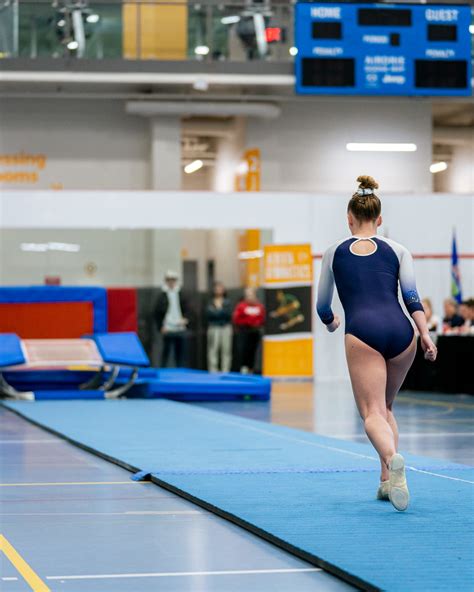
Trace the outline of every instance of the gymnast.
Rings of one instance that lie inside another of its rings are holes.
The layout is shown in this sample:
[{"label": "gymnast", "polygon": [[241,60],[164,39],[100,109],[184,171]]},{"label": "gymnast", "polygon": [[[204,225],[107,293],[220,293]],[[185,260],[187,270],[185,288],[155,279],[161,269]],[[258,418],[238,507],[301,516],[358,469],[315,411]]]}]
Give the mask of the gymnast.
[{"label": "gymnast", "polygon": [[347,212],[349,226],[352,236],[336,243],[324,253],[317,300],[317,312],[329,332],[334,332],[340,325],[340,319],[332,313],[331,305],[335,283],[345,314],[345,350],[355,400],[368,437],[379,455],[381,464],[381,479],[376,498],[390,501],[397,510],[405,511],[409,503],[409,493],[406,480],[404,458],[398,452],[398,430],[393,411],[394,400],[414,359],[416,348],[416,339],[412,323],[403,311],[398,298],[398,284],[407,310],[417,327],[425,357],[428,361],[436,361],[437,349],[430,337],[423,308],[416,287],[412,257],[407,249],[394,241],[377,235],[377,228],[382,224],[380,199],[373,193],[379,186],[371,176],[360,176],[358,189],[349,201]]}]

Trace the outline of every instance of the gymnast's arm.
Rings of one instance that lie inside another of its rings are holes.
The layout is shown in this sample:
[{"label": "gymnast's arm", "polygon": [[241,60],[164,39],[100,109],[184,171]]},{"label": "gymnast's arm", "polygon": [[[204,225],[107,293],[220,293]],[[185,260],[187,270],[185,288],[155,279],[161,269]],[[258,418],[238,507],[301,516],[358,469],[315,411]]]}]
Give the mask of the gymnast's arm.
[{"label": "gymnast's arm", "polygon": [[323,255],[320,279],[318,288],[317,305],[317,312],[321,320],[326,326],[329,332],[333,332],[339,327],[340,321],[338,317],[334,315],[331,306],[334,290],[334,277],[332,269],[332,249],[328,249]]},{"label": "gymnast's arm", "polygon": [[404,248],[401,255],[400,262],[399,278],[402,295],[406,308],[413,319],[419,332],[421,345],[427,360],[433,361],[436,359],[437,349],[430,336],[423,307],[417,291],[412,257],[408,250]]}]

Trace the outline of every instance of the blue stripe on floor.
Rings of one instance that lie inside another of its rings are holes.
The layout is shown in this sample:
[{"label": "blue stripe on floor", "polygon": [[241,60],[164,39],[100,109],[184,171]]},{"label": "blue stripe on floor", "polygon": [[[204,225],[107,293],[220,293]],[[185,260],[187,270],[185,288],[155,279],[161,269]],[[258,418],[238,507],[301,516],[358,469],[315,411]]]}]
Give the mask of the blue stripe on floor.
[{"label": "blue stripe on floor", "polygon": [[329,438],[162,400],[126,400],[121,401],[49,401],[33,403],[15,402],[6,405],[32,420],[132,469],[152,473],[157,481],[235,520],[286,548],[346,576],[351,581],[382,590],[425,590],[468,589],[473,580],[472,506],[473,502],[474,468],[423,457],[405,455],[412,469],[408,476],[413,501],[407,513],[396,513],[389,503],[374,501],[378,477],[378,460],[371,446]]}]

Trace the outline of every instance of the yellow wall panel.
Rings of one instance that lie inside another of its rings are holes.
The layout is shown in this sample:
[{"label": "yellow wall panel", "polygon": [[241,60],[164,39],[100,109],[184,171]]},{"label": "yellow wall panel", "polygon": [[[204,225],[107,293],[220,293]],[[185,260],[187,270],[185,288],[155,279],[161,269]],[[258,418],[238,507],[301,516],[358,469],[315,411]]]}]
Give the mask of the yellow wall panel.
[{"label": "yellow wall panel", "polygon": [[[243,260],[241,263],[241,281],[244,286],[249,287],[259,287],[261,284],[261,258],[255,258],[253,259]],[[242,233],[239,238],[239,250],[244,252],[251,251],[258,251],[261,247],[261,231],[258,229],[249,229]]]},{"label": "yellow wall panel", "polygon": [[168,4],[156,4],[151,0],[137,4],[127,3],[123,5],[122,13],[123,21],[123,54],[125,59],[150,59],[173,60],[183,60],[187,58],[187,43],[188,12],[187,5],[182,3],[182,0],[167,0]]},{"label": "yellow wall panel", "polygon": [[263,347],[263,374],[266,376],[279,377],[312,377],[313,373],[313,338],[309,337],[304,339],[284,340],[273,340],[265,339]]}]

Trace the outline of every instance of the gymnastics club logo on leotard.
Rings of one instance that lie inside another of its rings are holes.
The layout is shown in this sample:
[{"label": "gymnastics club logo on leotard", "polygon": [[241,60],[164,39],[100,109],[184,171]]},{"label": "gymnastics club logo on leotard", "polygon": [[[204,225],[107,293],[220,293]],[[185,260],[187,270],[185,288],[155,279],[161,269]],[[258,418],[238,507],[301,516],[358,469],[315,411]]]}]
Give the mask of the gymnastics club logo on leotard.
[{"label": "gymnastics club logo on leotard", "polygon": [[405,300],[407,304],[418,302],[420,302],[420,299],[418,294],[416,290],[410,290],[412,291],[408,291],[405,295]]}]

